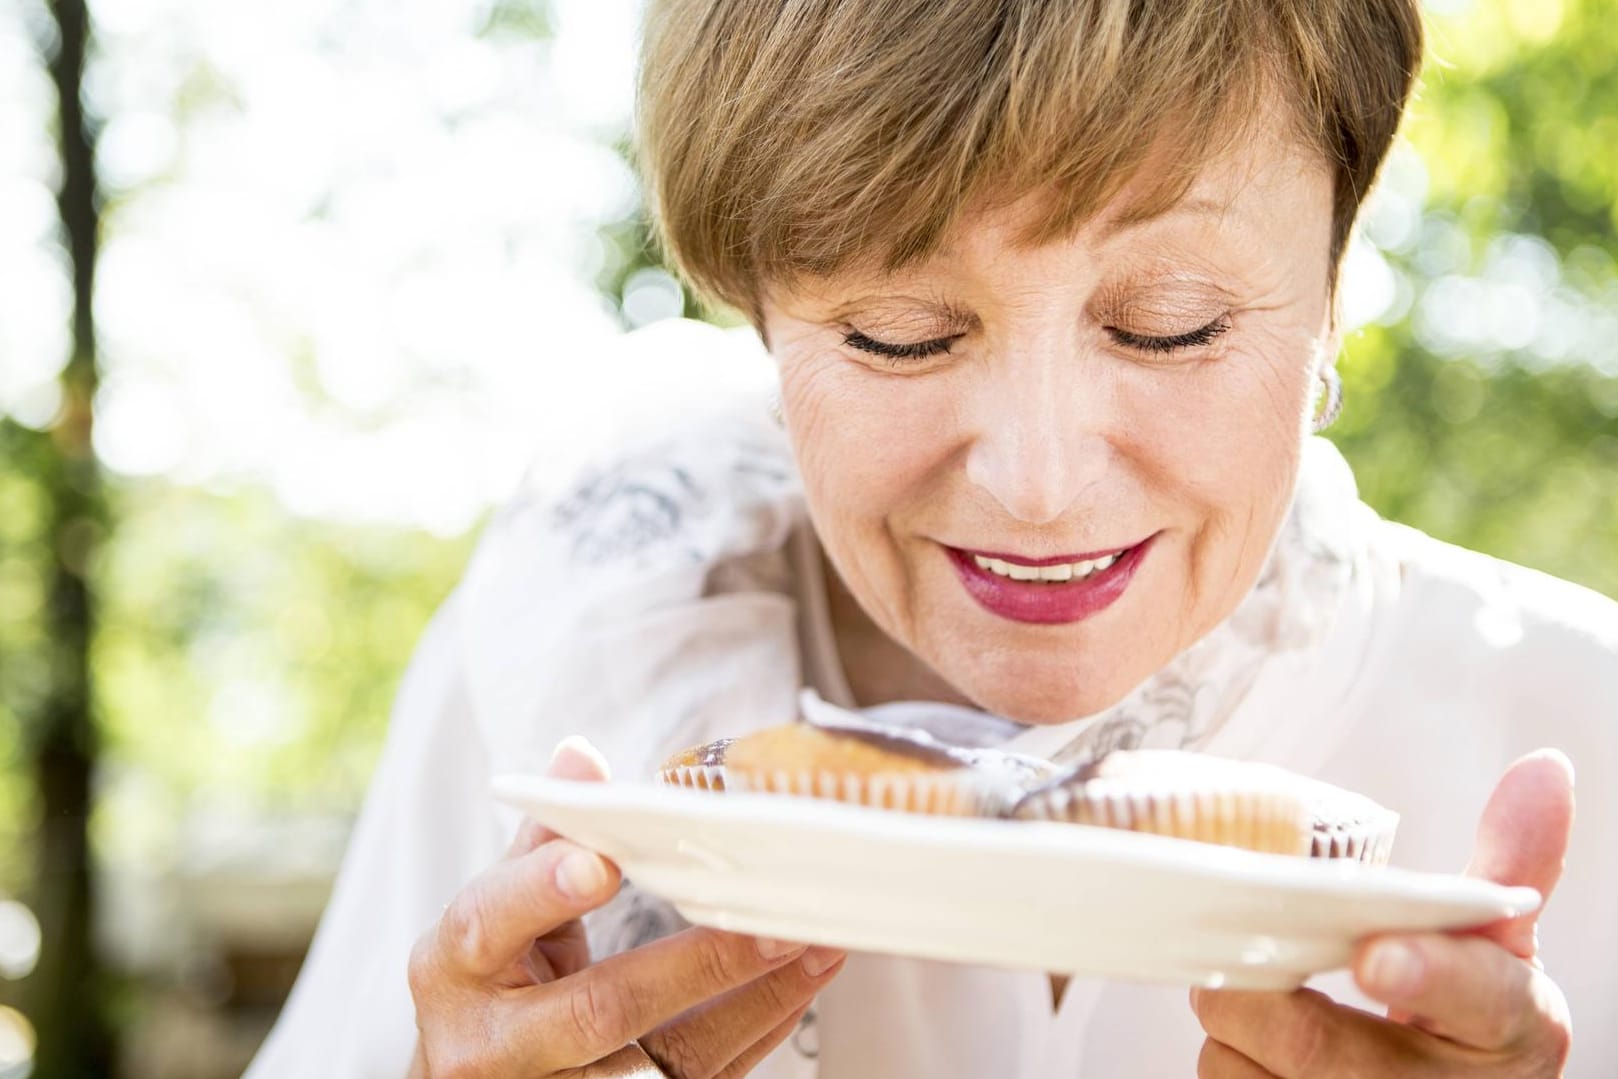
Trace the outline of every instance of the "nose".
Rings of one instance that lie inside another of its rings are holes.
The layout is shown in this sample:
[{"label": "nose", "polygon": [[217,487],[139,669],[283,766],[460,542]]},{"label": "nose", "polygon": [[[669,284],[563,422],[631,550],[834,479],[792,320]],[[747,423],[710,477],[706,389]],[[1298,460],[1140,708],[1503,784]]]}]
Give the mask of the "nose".
[{"label": "nose", "polygon": [[966,458],[967,478],[990,494],[1009,515],[1027,524],[1043,525],[1060,518],[1087,488],[1102,479],[1111,449],[1107,438],[1108,414],[1115,409],[1115,388],[1069,346],[1016,357],[997,365],[976,394],[971,411],[972,435]]}]

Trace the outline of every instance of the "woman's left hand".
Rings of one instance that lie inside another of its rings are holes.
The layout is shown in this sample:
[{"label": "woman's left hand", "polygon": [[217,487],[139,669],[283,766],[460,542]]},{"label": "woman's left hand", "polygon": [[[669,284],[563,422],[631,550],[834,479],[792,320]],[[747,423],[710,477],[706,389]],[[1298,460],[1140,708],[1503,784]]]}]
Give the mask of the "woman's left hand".
[{"label": "woman's left hand", "polygon": [[[1387,1018],[1342,1005],[1311,989],[1287,993],[1192,990],[1191,1004],[1207,1036],[1198,1064],[1199,1078],[1306,1079],[1358,1076],[1561,1077],[1570,1046],[1571,1026],[1565,998],[1543,969],[1537,954],[1536,913],[1464,933],[1385,936],[1361,941],[1352,963],[1356,981],[1366,995],[1389,1006]],[[1467,875],[1504,884],[1534,886],[1547,900],[1561,873],[1573,820],[1573,777],[1570,763],[1558,752],[1542,750],[1516,761],[1500,780],[1484,811]]]}]

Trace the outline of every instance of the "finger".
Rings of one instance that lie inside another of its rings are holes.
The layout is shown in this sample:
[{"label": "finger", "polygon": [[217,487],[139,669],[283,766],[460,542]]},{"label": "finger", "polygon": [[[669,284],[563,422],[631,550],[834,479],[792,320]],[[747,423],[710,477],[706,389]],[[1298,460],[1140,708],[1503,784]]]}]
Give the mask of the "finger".
[{"label": "finger", "polygon": [[1422,1040],[1437,1045],[1442,1044],[1426,1034],[1336,1003],[1319,992],[1305,989],[1289,993],[1195,990],[1192,996],[1193,1008],[1206,1034],[1281,1079],[1326,1079],[1333,1076],[1398,1075],[1426,1058]]},{"label": "finger", "polygon": [[716,1075],[713,1079],[739,1079],[750,1074],[761,1062],[783,1042],[793,1035],[810,1005],[805,1003],[745,1051]]},{"label": "finger", "polygon": [[799,958],[805,946],[695,928],[609,958],[559,982],[522,991],[502,1000],[499,1006],[508,1011],[512,1036],[540,1072],[579,1066],[653,1030],[700,1004],[747,984]]},{"label": "finger", "polygon": [[1367,995],[1410,1017],[1416,1025],[1464,1045],[1491,1050],[1504,1049],[1521,1041],[1540,1021],[1539,1001],[1535,999],[1533,968],[1492,941],[1481,937],[1426,934],[1368,939],[1357,948],[1353,966],[1356,982]]},{"label": "finger", "polygon": [[1197,1079],[1276,1079],[1273,1075],[1244,1055],[1209,1037],[1204,1043],[1197,1064]]},{"label": "finger", "polygon": [[574,919],[534,941],[527,962],[529,978],[525,984],[541,984],[563,978],[587,967],[590,962],[591,953],[587,933],[582,921]]},{"label": "finger", "polygon": [[[565,738],[557,745],[545,772],[546,777],[583,781],[606,781],[610,774],[609,766],[601,753],[582,736],[574,735]],[[525,818],[506,853],[506,857],[517,857],[556,837],[556,833],[535,821]]]},{"label": "finger", "polygon": [[600,751],[581,735],[570,735],[557,744],[545,773],[547,777],[590,782],[603,782],[610,779],[610,766]]},{"label": "finger", "polygon": [[817,948],[808,950],[798,962],[788,964],[759,979],[696,1007],[640,1039],[642,1045],[669,1074],[702,1079],[715,1075],[778,1027],[787,1017],[801,1011],[836,974],[846,957],[841,951]]},{"label": "finger", "polygon": [[[1503,774],[1482,814],[1466,875],[1502,884],[1532,886],[1547,900],[1561,876],[1574,818],[1574,775],[1568,757],[1553,749],[1541,749],[1517,760]],[[1538,911],[1515,919],[1503,920],[1480,931],[1479,935],[1495,940],[1514,954],[1529,960],[1536,955],[1535,929]]]},{"label": "finger", "polygon": [[431,937],[434,957],[446,972],[463,979],[481,981],[497,975],[529,955],[534,941],[612,898],[620,879],[616,867],[596,853],[567,840],[555,839],[520,857],[497,863],[466,886],[447,907]]}]

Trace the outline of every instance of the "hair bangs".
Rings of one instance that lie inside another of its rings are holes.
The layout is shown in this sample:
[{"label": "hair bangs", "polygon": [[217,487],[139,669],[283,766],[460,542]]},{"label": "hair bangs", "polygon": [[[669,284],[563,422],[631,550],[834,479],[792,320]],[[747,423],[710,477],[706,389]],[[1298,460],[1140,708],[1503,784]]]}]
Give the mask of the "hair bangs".
[{"label": "hair bangs", "polygon": [[[643,169],[666,252],[699,291],[757,316],[760,293],[772,285],[858,268],[891,272],[932,255],[961,216],[1035,197],[1023,240],[1035,245],[1070,235],[1130,187],[1129,218],[1151,217],[1177,203],[1206,162],[1278,114],[1270,99],[1338,173],[1334,259],[1397,124],[1420,48],[1419,22],[1402,21],[1390,32],[1362,0],[800,0],[656,0],[650,12],[642,73],[640,135]],[[1365,42],[1382,41],[1382,65],[1362,55]]]}]

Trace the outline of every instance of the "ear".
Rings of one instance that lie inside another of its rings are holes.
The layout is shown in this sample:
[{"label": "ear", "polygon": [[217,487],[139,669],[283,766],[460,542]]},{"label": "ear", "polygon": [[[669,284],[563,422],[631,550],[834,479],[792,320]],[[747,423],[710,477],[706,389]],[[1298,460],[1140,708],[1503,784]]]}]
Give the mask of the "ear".
[{"label": "ear", "polygon": [[1341,353],[1344,333],[1344,325],[1342,314],[1341,290],[1334,284],[1330,291],[1319,338],[1321,359],[1324,364],[1335,366]]},{"label": "ear", "polygon": [[1342,339],[1340,330],[1341,322],[1337,314],[1334,293],[1322,323],[1320,335],[1316,338],[1315,353],[1311,360],[1310,372],[1309,405],[1305,416],[1304,429],[1305,436],[1318,435],[1321,431],[1320,415],[1323,404],[1321,396],[1321,382],[1326,372],[1336,367],[1340,353]]}]

